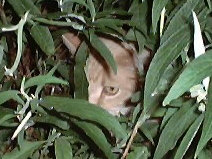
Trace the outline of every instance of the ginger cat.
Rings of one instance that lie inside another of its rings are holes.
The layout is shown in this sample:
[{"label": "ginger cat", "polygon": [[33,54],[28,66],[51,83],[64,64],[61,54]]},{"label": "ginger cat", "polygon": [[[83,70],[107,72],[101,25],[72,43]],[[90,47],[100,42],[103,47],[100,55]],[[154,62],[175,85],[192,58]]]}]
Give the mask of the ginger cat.
[{"label": "ginger cat", "polygon": [[[117,74],[115,74],[102,57],[93,49],[89,50],[91,52],[87,61],[87,67],[86,74],[89,85],[88,90],[89,98],[89,102],[100,106],[105,109],[110,113],[114,115],[124,114],[124,115],[128,113],[132,107],[130,104],[130,98],[134,92],[138,89],[139,79],[137,66],[138,62],[137,54],[135,50],[131,45],[112,39],[100,37],[99,39],[106,45],[111,52],[114,58],[117,65]],[[70,33],[62,36],[65,44],[68,45],[69,50],[77,50],[79,43],[80,45],[79,39],[75,39],[77,37]],[[77,48],[70,48],[70,46],[74,46]],[[67,44],[71,42],[71,45]],[[74,38],[75,40],[73,43]]]}]

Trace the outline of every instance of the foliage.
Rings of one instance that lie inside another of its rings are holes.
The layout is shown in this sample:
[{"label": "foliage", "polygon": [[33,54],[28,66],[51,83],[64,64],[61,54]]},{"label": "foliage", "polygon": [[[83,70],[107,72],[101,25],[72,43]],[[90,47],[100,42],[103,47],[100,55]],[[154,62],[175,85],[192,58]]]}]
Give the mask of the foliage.
[{"label": "foliage", "polygon": [[[212,81],[208,86],[204,84],[204,78],[212,76],[211,65],[212,57],[211,53],[212,39],[212,33],[211,0],[204,0],[118,0],[3,0],[0,4],[0,26],[1,30],[0,37],[0,158],[5,159],[13,158],[22,159],[48,159],[52,158],[61,159],[80,159],[115,158],[140,159],[151,158],[155,159],[170,158],[178,159],[189,158],[209,159],[212,155]],[[134,43],[139,55],[144,47],[154,53],[145,77],[145,86],[133,95],[132,101],[138,104],[130,116],[115,117],[96,105],[90,104],[87,100],[88,96],[86,76],[84,70],[89,46],[95,48],[116,73],[117,69],[115,61],[108,48],[98,39],[98,35],[107,35],[125,42]],[[84,39],[74,57],[62,43],[62,35],[70,31],[79,33]],[[197,40],[202,41],[201,32],[205,46],[199,42],[200,47],[206,48],[206,53],[199,56],[198,52],[205,53],[198,50]],[[195,14],[198,17],[194,27]],[[199,36],[193,39],[194,33]],[[200,23],[201,31],[197,29]],[[165,14],[161,14],[165,10]]]}]

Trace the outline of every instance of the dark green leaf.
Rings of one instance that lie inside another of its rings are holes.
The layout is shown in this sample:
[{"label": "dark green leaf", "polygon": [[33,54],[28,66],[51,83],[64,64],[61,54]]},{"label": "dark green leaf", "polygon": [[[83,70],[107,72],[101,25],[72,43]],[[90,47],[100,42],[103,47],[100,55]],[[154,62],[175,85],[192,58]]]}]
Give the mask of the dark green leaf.
[{"label": "dark green leaf", "polygon": [[89,136],[104,153],[108,158],[109,159],[113,159],[115,158],[112,152],[111,151],[111,146],[108,142],[105,136],[101,130],[102,129],[100,129],[95,125],[88,122],[78,121],[74,121],[74,123],[82,129],[83,129],[87,136]]},{"label": "dark green leaf", "polygon": [[198,156],[199,154],[205,146],[207,143],[212,137],[212,82],[210,77],[210,82],[208,92],[208,102],[206,106],[205,119],[204,118],[203,128],[200,140],[199,141],[195,154],[195,156]]},{"label": "dark green leaf", "polygon": [[88,120],[96,122],[102,125],[110,131],[112,131],[117,137],[122,138],[126,137],[126,132],[121,126],[114,116],[113,116],[110,114],[105,110],[100,107],[94,105],[87,102],[87,101],[79,99],[73,99],[62,97],[52,97],[48,96],[50,97],[46,97],[41,101],[41,105],[42,105],[47,108],[50,109],[54,108],[56,111],[64,113],[68,113],[70,115],[78,117],[84,120]]},{"label": "dark green leaf", "polygon": [[35,25],[31,28],[30,32],[32,36],[36,42],[45,54],[46,53],[49,57],[49,55],[53,55],[55,52],[55,48],[51,33],[50,32],[48,28],[48,27],[43,26],[39,25]]},{"label": "dark green leaf", "polygon": [[135,147],[134,150],[135,151],[133,151],[128,155],[127,159],[148,159],[149,156],[150,158],[150,154],[147,148],[148,147]]},{"label": "dark green leaf", "polygon": [[188,130],[183,139],[175,155],[174,159],[182,159],[188,149],[196,134],[199,129],[200,126],[203,120],[204,116],[203,114],[199,116],[191,126]]},{"label": "dark green leaf", "polygon": [[19,16],[23,16],[25,13],[25,12],[30,11],[30,14],[39,15],[41,14],[39,10],[34,4],[32,0],[14,0],[16,1],[12,0],[7,0],[11,6],[12,6],[15,11]]},{"label": "dark green leaf", "polygon": [[153,32],[155,33],[157,28],[157,24],[162,10],[166,5],[168,2],[168,0],[155,0],[153,1],[152,16],[152,22]]},{"label": "dark green leaf", "polygon": [[31,156],[33,152],[39,148],[44,142],[45,141],[40,141],[32,142],[24,141],[26,142],[22,143],[22,148],[19,150],[17,147],[10,152],[6,153],[2,158],[3,159],[26,159]]},{"label": "dark green leaf", "polygon": [[190,40],[190,34],[188,25],[182,25],[182,27],[175,32],[167,39],[166,38],[166,42],[162,44],[156,53],[151,63],[148,71],[146,77],[145,87],[144,94],[144,107],[145,111],[148,111],[151,107],[155,103],[156,99],[153,99],[161,92],[155,92],[155,90],[160,80],[160,79],[164,72],[171,62],[179,56],[182,50],[183,50]]},{"label": "dark green leaf", "polygon": [[212,75],[212,70],[210,69],[212,66],[212,50],[209,50],[204,54],[195,59],[187,65],[183,72],[182,73],[173,85],[170,90],[168,94],[165,98],[163,102],[163,105],[165,105],[169,104],[172,100],[177,98],[181,95],[187,91],[193,86],[200,83],[203,79],[207,77]]},{"label": "dark green leaf", "polygon": [[170,22],[169,26],[168,27],[164,33],[164,35],[163,35],[161,40],[161,44],[165,43],[173,33],[177,32],[182,26],[183,24],[184,26],[186,22],[190,20],[188,20],[191,15],[192,12],[191,11],[195,9],[196,8],[197,8],[203,3],[205,3],[201,0],[187,0],[187,2],[179,9]]},{"label": "dark green leaf", "polygon": [[56,77],[48,75],[41,75],[33,77],[26,81],[25,85],[25,89],[36,85],[37,86],[43,86],[43,85],[52,83],[57,84],[61,84],[68,85],[68,82],[65,81]]},{"label": "dark green leaf", "polygon": [[55,151],[56,159],[71,159],[73,158],[72,149],[71,145],[70,144],[67,140],[62,137],[58,138],[55,140]]},{"label": "dark green leaf", "polygon": [[160,159],[170,150],[174,148],[177,142],[177,141],[193,122],[197,116],[197,115],[195,112],[195,111],[197,107],[196,106],[192,106],[191,108],[191,104],[189,101],[187,102],[172,116],[166,125],[161,134],[159,140],[153,159]]},{"label": "dark green leaf", "polygon": [[0,105],[9,100],[12,99],[22,104],[24,104],[24,101],[17,95],[21,93],[20,92],[15,90],[7,90],[9,91],[0,92]]},{"label": "dark green leaf", "polygon": [[92,32],[90,32],[90,40],[91,44],[100,54],[111,67],[113,69],[114,73],[117,73],[117,68],[114,58],[109,49],[110,48],[107,48],[103,42]]},{"label": "dark green leaf", "polygon": [[85,42],[83,42],[80,46],[76,54],[75,60],[76,62],[74,72],[74,76],[75,92],[75,98],[82,99],[88,99],[88,84],[85,73],[84,68],[86,64],[87,52],[87,46]]}]

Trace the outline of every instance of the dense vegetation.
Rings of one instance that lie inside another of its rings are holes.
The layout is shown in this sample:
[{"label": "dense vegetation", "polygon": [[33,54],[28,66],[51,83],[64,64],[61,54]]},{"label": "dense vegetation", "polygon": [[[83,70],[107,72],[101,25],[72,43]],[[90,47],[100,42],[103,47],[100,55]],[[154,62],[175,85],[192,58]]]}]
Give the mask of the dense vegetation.
[{"label": "dense vegetation", "polygon": [[[156,159],[177,159],[186,158],[211,159],[212,153],[212,83],[207,86],[209,78],[212,74],[212,20],[211,13],[212,7],[211,0],[106,0],[1,0],[0,5],[0,87],[0,159],[48,159],[52,158],[61,159],[84,159],[105,158],[114,159],[118,158],[137,159],[151,158]],[[116,72],[116,65],[110,52],[98,38],[99,34],[110,36],[128,42],[134,42],[140,54],[143,48],[147,48],[155,54],[147,70],[145,77],[145,86],[131,97],[134,103],[138,103],[133,113],[128,117],[114,117],[102,109],[87,102],[87,83],[84,71],[89,46],[95,48]],[[74,57],[61,41],[61,36],[71,30],[77,32],[84,40]],[[199,28],[200,23],[201,33]]]}]

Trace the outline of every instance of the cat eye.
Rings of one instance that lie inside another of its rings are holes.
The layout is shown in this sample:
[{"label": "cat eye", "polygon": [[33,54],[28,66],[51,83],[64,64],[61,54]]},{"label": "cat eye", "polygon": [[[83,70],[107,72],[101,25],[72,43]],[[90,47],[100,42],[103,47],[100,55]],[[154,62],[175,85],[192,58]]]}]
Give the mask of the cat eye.
[{"label": "cat eye", "polygon": [[111,86],[105,86],[103,90],[103,92],[107,95],[111,96],[117,94],[119,90],[119,88]]}]

